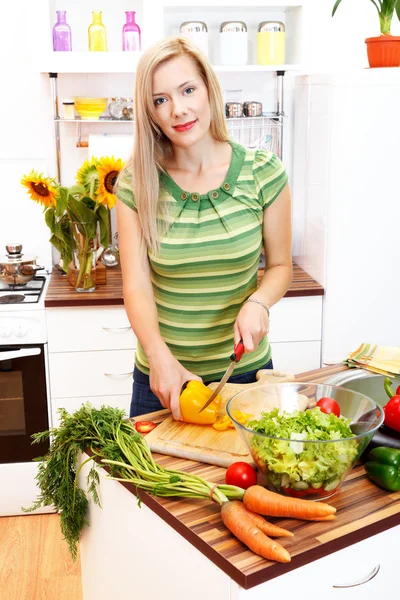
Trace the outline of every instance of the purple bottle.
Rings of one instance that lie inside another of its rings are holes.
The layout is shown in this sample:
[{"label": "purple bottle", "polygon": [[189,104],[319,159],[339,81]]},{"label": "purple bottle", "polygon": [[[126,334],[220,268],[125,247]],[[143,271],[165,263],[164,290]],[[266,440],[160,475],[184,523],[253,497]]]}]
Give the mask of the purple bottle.
[{"label": "purple bottle", "polygon": [[57,17],[57,21],[53,27],[53,51],[72,51],[71,30],[69,26],[66,22],[66,11],[62,10],[56,11]]},{"label": "purple bottle", "polygon": [[141,50],[141,32],[139,27],[135,21],[135,11],[126,11],[126,22],[123,27],[122,34],[122,47],[123,51],[129,51],[133,52]]}]

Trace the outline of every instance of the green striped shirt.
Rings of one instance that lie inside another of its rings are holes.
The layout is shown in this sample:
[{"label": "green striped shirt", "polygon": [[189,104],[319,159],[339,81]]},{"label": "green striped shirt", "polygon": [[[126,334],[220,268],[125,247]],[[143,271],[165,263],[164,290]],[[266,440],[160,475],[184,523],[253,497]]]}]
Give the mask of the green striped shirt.
[{"label": "green striped shirt", "polygon": [[[160,199],[170,202],[169,228],[161,240],[160,254],[156,255],[149,251],[148,255],[161,335],[174,356],[190,371],[201,376],[205,382],[220,378],[227,368],[234,341],[233,325],[244,302],[257,288],[257,275],[262,243],[263,212],[277,197],[287,183],[287,175],[281,162],[275,154],[262,150],[251,150],[230,141],[233,151],[229,170],[221,186],[205,194],[198,194],[182,190],[168,174],[160,173]],[[266,336],[253,353],[245,354],[235,369],[235,375],[262,367],[272,357],[268,340]],[[136,211],[131,175],[127,172],[119,184],[117,197]],[[136,365],[144,373],[149,374],[149,364],[140,342],[136,352]]]}]

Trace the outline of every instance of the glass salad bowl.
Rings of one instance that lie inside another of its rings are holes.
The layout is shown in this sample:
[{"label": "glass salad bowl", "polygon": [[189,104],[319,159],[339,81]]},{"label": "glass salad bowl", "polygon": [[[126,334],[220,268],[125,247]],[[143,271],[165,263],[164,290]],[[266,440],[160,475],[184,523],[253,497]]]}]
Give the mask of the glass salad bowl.
[{"label": "glass salad bowl", "polygon": [[78,97],[73,97],[75,109],[78,112],[82,119],[86,120],[88,119],[93,120],[91,119],[97,120],[107,107],[108,102],[108,98],[100,98]]},{"label": "glass salad bowl", "polygon": [[[284,495],[314,500],[323,500],[333,495],[339,488],[371,440],[375,432],[383,423],[384,415],[382,407],[365,395],[345,388],[315,383],[282,383],[261,385],[240,392],[231,398],[227,405],[227,413],[245,442],[253,459],[261,473],[265,475],[267,488]],[[319,400],[326,411],[334,409],[340,416],[323,412],[317,404]],[[241,415],[240,422],[234,416]]]}]

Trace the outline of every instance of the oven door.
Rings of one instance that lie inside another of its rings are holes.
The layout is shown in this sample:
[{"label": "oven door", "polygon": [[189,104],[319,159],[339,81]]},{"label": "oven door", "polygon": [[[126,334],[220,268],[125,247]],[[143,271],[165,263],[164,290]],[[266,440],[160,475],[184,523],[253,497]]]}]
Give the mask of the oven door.
[{"label": "oven door", "polygon": [[37,345],[15,346],[0,346],[0,464],[28,462],[39,456],[43,456],[48,451],[48,442],[41,443],[32,445],[32,434],[49,429],[48,417],[44,346],[37,343]]}]

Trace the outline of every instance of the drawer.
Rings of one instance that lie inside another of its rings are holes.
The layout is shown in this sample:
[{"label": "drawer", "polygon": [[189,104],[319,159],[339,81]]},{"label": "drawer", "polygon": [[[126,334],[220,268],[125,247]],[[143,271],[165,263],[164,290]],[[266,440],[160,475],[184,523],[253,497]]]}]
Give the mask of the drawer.
[{"label": "drawer", "polygon": [[52,398],[74,398],[98,396],[127,395],[132,393],[132,378],[134,366],[134,352],[130,350],[114,350],[99,352],[74,352],[49,354],[50,389]]},{"label": "drawer", "polygon": [[127,416],[129,416],[129,412],[131,399],[131,394],[118,396],[119,395],[108,396],[80,397],[74,398],[70,397],[66,398],[51,398],[51,407],[52,427],[59,427],[59,416],[57,412],[59,408],[65,408],[69,413],[73,413],[81,408],[82,404],[89,402],[94,408],[99,409],[104,405],[124,410]]},{"label": "drawer", "polygon": [[71,307],[69,308],[52,308],[46,309],[46,313],[48,333],[48,348],[50,353],[61,352],[124,349],[136,349],[136,338],[130,326],[124,307]]},{"label": "drawer", "polygon": [[[232,600],[261,600],[281,594],[283,589],[285,593],[284,597],[312,600],[374,600],[381,597],[384,589],[384,597],[393,598],[398,598],[398,574],[400,567],[400,557],[396,551],[400,532],[400,526],[397,526],[304,566],[246,591],[234,586]],[[379,564],[380,568],[376,576],[369,580],[369,576]],[[351,587],[333,587],[344,585]]]},{"label": "drawer", "polygon": [[295,342],[271,343],[273,365],[275,370],[287,371],[293,374],[299,373],[320,368],[321,360],[321,342],[315,341],[313,342]]},{"label": "drawer", "polygon": [[306,297],[284,298],[271,308],[270,331],[268,335],[270,342],[277,342],[313,341],[322,339],[322,296]]}]

